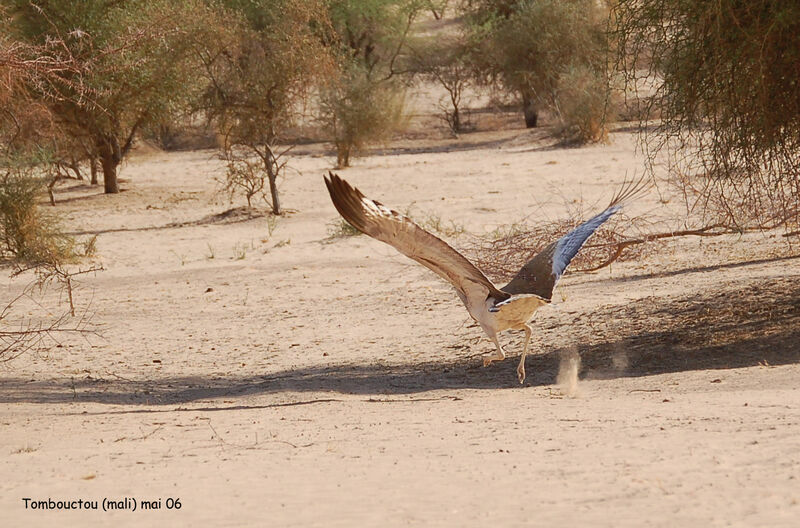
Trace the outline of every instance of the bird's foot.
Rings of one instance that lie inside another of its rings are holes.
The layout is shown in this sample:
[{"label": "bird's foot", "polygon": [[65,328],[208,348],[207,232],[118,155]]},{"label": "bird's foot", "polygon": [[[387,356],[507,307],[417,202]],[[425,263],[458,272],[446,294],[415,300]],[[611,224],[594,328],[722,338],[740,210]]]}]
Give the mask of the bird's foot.
[{"label": "bird's foot", "polygon": [[523,384],[526,377],[525,368],[524,369],[524,364],[520,364],[517,369],[517,373],[520,385],[521,384]]},{"label": "bird's foot", "polygon": [[497,352],[490,354],[486,354],[482,356],[483,360],[483,366],[488,367],[494,361],[499,361],[505,359],[505,355]]}]

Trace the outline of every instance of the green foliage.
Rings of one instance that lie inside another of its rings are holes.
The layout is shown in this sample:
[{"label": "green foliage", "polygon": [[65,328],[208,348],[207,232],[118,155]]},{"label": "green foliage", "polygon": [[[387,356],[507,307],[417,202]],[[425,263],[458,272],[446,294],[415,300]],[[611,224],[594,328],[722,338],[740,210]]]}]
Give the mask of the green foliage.
[{"label": "green foliage", "polygon": [[649,136],[652,158],[660,151],[670,153],[681,189],[691,197],[690,210],[702,212],[709,220],[731,226],[745,227],[754,223],[763,226],[800,225],[800,62],[800,2],[775,2],[770,0],[699,2],[680,0],[620,0],[613,12],[615,37],[618,42],[618,64],[632,90],[650,89],[652,96],[644,100],[644,114],[659,113],[661,121],[656,133]]},{"label": "green foliage", "polygon": [[[470,35],[477,49],[474,64],[476,75],[483,83],[500,87],[518,94],[526,111],[532,115],[526,116],[529,126],[535,126],[536,116],[540,109],[552,109],[562,118],[571,117],[570,113],[559,112],[558,108],[577,107],[603,99],[607,90],[600,81],[605,78],[606,62],[606,11],[593,0],[469,0],[466,8]],[[583,82],[583,88],[578,91],[565,89],[566,81],[561,78],[568,74],[575,75],[577,71],[585,79],[589,73],[593,82]],[[567,99],[577,94],[584,100],[574,103]],[[573,129],[575,124],[568,121],[563,123],[566,129]],[[583,96],[590,88],[593,92],[590,97]],[[603,134],[589,134],[588,140]]]},{"label": "green foliage", "polygon": [[419,0],[330,0],[329,5],[330,19],[337,39],[334,43],[343,59],[356,61],[371,80],[391,77],[394,73],[406,42],[412,24],[423,6]]},{"label": "green foliage", "polygon": [[195,40],[195,47],[202,58],[205,77],[210,83],[200,106],[216,122],[228,145],[247,144],[273,144],[297,118],[308,91],[319,78],[329,72],[331,62],[317,29],[326,25],[324,10],[319,2],[302,2],[295,0],[234,0],[223,3],[229,7],[228,12],[219,14],[212,24],[217,30],[211,35],[206,34]]}]

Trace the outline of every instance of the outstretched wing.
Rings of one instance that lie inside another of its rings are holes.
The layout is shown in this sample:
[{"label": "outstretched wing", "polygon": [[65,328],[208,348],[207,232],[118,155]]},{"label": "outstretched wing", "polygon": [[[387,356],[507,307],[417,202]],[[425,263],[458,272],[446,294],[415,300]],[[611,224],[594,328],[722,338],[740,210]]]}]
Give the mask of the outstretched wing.
[{"label": "outstretched wing", "polygon": [[360,231],[392,246],[400,252],[430,269],[451,283],[456,289],[460,297],[468,306],[474,302],[483,302],[489,294],[499,300],[506,300],[510,295],[497,289],[481,271],[462,255],[442,240],[420,227],[404,215],[364,196],[361,192],[333,173],[324,179],[334,205],[343,218]]},{"label": "outstretched wing", "polygon": [[572,260],[591,235],[616,212],[620,210],[624,202],[641,193],[647,188],[647,183],[643,178],[638,180],[626,181],[604,211],[586,221],[555,242],[551,243],[520,269],[517,275],[501,290],[513,294],[535,294],[550,301],[554,287]]}]

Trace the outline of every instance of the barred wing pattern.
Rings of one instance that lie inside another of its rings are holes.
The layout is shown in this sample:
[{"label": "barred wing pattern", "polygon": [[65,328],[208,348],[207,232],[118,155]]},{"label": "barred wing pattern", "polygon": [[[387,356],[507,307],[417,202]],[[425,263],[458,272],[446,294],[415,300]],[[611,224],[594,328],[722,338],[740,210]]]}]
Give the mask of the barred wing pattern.
[{"label": "barred wing pattern", "polygon": [[364,196],[361,192],[330,171],[325,182],[334,205],[343,218],[360,231],[395,248],[401,253],[432,270],[454,286],[463,302],[468,306],[478,302],[483,303],[489,295],[500,301],[510,298],[510,294],[497,289],[481,271],[462,255],[442,240],[420,227],[404,215]]}]

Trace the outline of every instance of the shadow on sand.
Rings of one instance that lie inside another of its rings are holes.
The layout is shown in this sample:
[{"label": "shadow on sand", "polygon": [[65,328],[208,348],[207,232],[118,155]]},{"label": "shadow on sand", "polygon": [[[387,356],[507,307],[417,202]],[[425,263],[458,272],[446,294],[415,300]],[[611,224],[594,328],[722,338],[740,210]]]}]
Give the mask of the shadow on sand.
[{"label": "shadow on sand", "polygon": [[[800,283],[796,276],[751,283],[741,288],[667,300],[648,298],[582,315],[573,328],[565,320],[559,328],[565,330],[542,343],[544,352],[528,357],[526,386],[541,386],[555,383],[561,353],[577,350],[582,358],[582,376],[610,379],[699,370],[800,363]],[[449,360],[392,364],[341,364],[286,370],[263,375],[220,377],[184,376],[139,380],[83,378],[36,381],[14,378],[4,380],[0,389],[0,403],[57,403],[90,402],[113,405],[177,405],[221,398],[286,393],[323,393],[327,402],[338,394],[363,395],[369,399],[409,394],[422,399],[426,392],[444,389],[495,389],[517,387],[515,371],[517,360],[513,357],[483,369],[477,356]],[[192,411],[271,407],[297,404],[276,404],[226,407],[210,401],[211,407],[191,406]],[[593,329],[604,326],[611,338],[598,337]],[[573,336],[570,343],[558,343],[566,335]],[[141,409],[118,412],[149,412]]]}]

